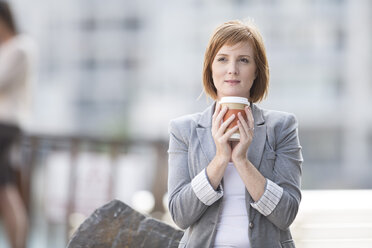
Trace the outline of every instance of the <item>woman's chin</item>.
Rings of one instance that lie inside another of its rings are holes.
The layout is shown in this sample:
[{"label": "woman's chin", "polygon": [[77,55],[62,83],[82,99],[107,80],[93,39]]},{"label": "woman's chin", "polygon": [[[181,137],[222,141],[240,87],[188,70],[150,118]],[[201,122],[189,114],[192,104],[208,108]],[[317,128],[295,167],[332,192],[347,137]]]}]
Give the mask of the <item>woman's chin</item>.
[{"label": "woman's chin", "polygon": [[238,92],[230,92],[226,94],[221,94],[221,97],[239,97],[250,98],[246,95]]}]

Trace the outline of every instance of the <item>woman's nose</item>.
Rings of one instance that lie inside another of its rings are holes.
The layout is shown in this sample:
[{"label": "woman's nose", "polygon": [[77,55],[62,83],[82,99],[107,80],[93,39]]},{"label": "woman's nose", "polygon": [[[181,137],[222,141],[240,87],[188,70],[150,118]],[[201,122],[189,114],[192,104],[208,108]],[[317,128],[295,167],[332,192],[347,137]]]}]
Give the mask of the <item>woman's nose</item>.
[{"label": "woman's nose", "polygon": [[230,64],[229,62],[228,70],[228,74],[238,74],[238,71],[237,64],[233,62],[231,62]]}]

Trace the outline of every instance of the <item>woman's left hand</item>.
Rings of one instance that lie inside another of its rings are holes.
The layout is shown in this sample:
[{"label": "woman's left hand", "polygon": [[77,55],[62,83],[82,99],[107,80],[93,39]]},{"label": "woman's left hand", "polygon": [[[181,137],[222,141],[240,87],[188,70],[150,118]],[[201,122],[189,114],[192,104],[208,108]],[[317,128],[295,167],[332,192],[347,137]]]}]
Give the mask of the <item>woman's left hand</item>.
[{"label": "woman's left hand", "polygon": [[240,135],[240,141],[238,142],[233,142],[232,147],[233,148],[231,157],[232,161],[236,164],[246,160],[247,158],[247,151],[253,139],[254,129],[254,120],[252,112],[250,107],[246,106],[248,107],[245,107],[245,111],[247,118],[247,120],[245,120],[241,113],[238,113],[238,124]]}]

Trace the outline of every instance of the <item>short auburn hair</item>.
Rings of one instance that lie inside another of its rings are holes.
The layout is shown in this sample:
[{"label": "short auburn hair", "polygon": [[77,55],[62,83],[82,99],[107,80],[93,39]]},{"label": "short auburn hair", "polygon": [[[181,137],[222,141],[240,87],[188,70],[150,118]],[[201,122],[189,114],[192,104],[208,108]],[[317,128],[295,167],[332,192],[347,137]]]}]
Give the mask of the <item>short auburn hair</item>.
[{"label": "short auburn hair", "polygon": [[217,90],[214,84],[212,76],[212,64],[218,51],[225,45],[233,46],[241,42],[248,42],[252,45],[254,52],[254,59],[256,66],[256,72],[257,76],[250,90],[249,102],[258,102],[264,99],[267,95],[269,84],[269,68],[264,45],[262,37],[257,28],[251,21],[247,22],[243,22],[238,20],[232,20],[234,21],[229,21],[217,27],[209,41],[204,57],[203,76],[203,85],[205,93],[215,100],[217,99]]}]

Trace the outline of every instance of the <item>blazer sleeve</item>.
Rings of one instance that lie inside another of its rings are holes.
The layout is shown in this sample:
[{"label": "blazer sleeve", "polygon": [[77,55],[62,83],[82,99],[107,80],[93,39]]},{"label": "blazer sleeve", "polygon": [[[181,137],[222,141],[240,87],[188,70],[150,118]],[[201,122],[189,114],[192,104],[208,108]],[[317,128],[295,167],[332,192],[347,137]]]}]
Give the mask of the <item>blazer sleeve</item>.
[{"label": "blazer sleeve", "polygon": [[276,146],[276,158],[273,173],[273,179],[274,183],[283,188],[283,194],[275,209],[266,217],[279,228],[283,230],[287,230],[296,217],[301,199],[301,193],[300,189],[302,170],[302,164],[303,160],[298,135],[298,124],[294,115],[287,115],[280,130],[276,135],[277,139]]},{"label": "blazer sleeve", "polygon": [[182,122],[171,121],[169,127],[169,133],[170,137],[168,155],[169,153],[168,164],[168,207],[173,220],[180,228],[185,229],[192,225],[194,223],[201,217],[208,207],[196,196],[191,184],[192,178],[190,177],[188,159],[188,138],[183,136],[180,131],[181,129],[186,137],[185,132],[190,133],[190,127],[186,127],[184,119]]}]

